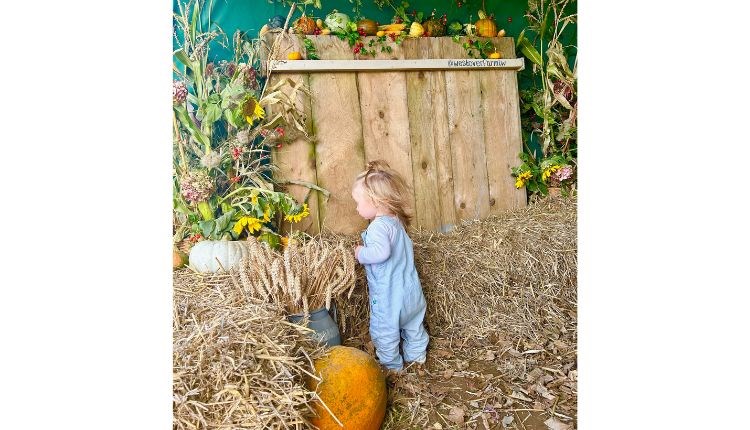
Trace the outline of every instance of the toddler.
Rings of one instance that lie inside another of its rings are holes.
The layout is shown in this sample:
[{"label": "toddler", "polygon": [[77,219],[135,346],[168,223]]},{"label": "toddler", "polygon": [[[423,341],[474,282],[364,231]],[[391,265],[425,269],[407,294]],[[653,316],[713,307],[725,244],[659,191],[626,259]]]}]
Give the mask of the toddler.
[{"label": "toddler", "polygon": [[[368,285],[370,304],[370,333],[379,362],[387,368],[400,371],[405,361],[424,364],[429,337],[423,325],[426,309],[426,303],[414,263],[412,242],[406,232],[411,217],[405,211],[408,196],[406,183],[384,160],[369,162],[366,170],[358,175],[353,186],[352,197],[356,202],[359,215],[372,221],[362,236],[363,244],[355,248],[355,258],[365,267]],[[403,337],[403,358],[399,351],[399,345]]]}]

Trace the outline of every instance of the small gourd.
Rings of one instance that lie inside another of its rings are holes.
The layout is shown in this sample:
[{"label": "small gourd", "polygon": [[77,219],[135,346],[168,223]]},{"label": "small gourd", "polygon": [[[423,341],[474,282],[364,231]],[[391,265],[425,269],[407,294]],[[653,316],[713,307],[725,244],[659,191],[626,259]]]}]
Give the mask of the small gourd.
[{"label": "small gourd", "polygon": [[350,20],[349,16],[345,14],[341,13],[335,9],[325,17],[325,22],[326,26],[334,33],[340,32],[344,32]]},{"label": "small gourd", "polygon": [[301,60],[302,58],[302,57],[301,53],[297,51],[293,51],[288,54],[287,57],[288,60]]},{"label": "small gourd", "polygon": [[487,16],[485,12],[479,9],[479,16],[480,18],[475,24],[478,35],[482,37],[495,37],[497,33],[497,27],[495,21]]},{"label": "small gourd", "polygon": [[295,22],[294,27],[296,32],[300,34],[310,35],[314,34],[317,27],[315,21],[311,18],[304,15]]},{"label": "small gourd", "polygon": [[488,56],[488,58],[493,59],[498,59],[502,58],[502,54],[496,51],[492,53]]},{"label": "small gourd", "polygon": [[367,353],[356,348],[343,346],[334,346],[329,349],[326,356],[315,361],[315,372],[322,378],[321,383],[311,378],[307,378],[307,388],[318,393],[319,397],[344,426],[339,426],[325,407],[318,402],[312,404],[317,416],[310,421],[320,430],[339,430],[343,429],[370,430],[380,430],[385,415],[387,402],[387,389],[384,375],[377,361]]},{"label": "small gourd", "polygon": [[376,22],[372,20],[368,19],[362,19],[357,22],[357,29],[359,30],[361,29],[366,35],[371,36],[376,35],[378,30],[378,26]]},{"label": "small gourd", "polygon": [[416,22],[412,22],[409,33],[410,38],[411,37],[420,37],[424,34],[425,30],[421,24],[415,21]]}]

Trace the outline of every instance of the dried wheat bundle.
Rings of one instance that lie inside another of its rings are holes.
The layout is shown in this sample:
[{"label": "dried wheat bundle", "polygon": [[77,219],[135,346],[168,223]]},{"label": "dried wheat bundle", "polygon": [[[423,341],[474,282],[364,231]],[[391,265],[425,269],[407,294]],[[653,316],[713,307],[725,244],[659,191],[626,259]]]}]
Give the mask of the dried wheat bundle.
[{"label": "dried wheat bundle", "polygon": [[333,244],[316,239],[311,239],[304,243],[292,239],[282,253],[277,252],[253,238],[249,238],[249,255],[242,259],[239,269],[232,276],[246,294],[267,303],[274,303],[285,308],[287,312],[294,314],[301,313],[308,315],[311,309],[330,308],[333,300],[348,294],[350,297],[355,286],[355,263],[352,251],[342,243]]}]

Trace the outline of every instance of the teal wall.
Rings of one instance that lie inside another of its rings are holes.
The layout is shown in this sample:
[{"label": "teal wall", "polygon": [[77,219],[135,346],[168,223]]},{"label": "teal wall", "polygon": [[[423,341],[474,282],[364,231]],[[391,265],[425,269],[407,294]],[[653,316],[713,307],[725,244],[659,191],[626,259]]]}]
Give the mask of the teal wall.
[{"label": "teal wall", "polygon": [[[236,30],[255,35],[271,16],[278,15],[286,16],[289,9],[278,1],[260,0],[207,0],[201,20],[205,26],[209,19],[221,28],[230,39]],[[527,5],[527,0],[485,0],[486,12],[490,14],[494,13],[498,28],[506,29],[506,35],[515,39],[526,26],[524,15]],[[426,17],[435,9],[438,16],[446,13],[449,21],[454,18],[467,23],[471,14],[472,21],[477,20],[477,10],[482,8],[482,0],[464,0],[461,8],[457,6],[456,0],[411,0],[409,8],[424,13]],[[308,16],[324,18],[333,8],[354,18],[353,5],[349,0],[321,0],[322,8],[318,10],[308,5],[307,10]],[[362,15],[382,23],[389,23],[394,14],[394,10],[386,6],[382,11],[371,0],[362,0]],[[530,66],[519,74],[519,84],[522,89],[532,84]],[[231,59],[231,53],[220,46],[213,45],[210,52],[218,59]],[[569,25],[563,43],[577,45],[576,25]],[[177,1],[184,3],[184,0],[173,0],[174,7],[177,11]],[[297,18],[302,14],[297,10],[292,19]],[[394,4],[401,1],[395,0]]]}]

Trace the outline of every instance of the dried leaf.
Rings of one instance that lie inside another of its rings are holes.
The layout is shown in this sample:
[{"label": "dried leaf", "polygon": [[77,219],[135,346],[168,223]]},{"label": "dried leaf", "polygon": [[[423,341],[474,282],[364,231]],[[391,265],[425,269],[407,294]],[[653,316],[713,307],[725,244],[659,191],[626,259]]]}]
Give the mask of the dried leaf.
[{"label": "dried leaf", "polygon": [[573,381],[577,381],[577,370],[573,370],[568,373],[568,377]]},{"label": "dried leaf", "polygon": [[509,397],[520,400],[527,401],[532,401],[532,399],[528,397],[517,391],[513,391],[511,395]]},{"label": "dried leaf", "polygon": [[572,426],[571,424],[566,424],[552,417],[545,421],[544,424],[551,430],[569,430],[573,427]]},{"label": "dried leaf", "polygon": [[489,361],[493,361],[494,360],[496,356],[494,352],[490,350],[488,350],[486,351],[485,360]]},{"label": "dried leaf", "polygon": [[505,428],[509,427],[512,423],[514,419],[514,416],[510,415],[509,416],[505,416],[502,420],[502,424],[504,428]]},{"label": "dried leaf", "polygon": [[443,377],[446,379],[450,379],[453,375],[454,374],[454,370],[452,369],[446,369],[443,373]]},{"label": "dried leaf", "polygon": [[551,395],[546,387],[543,386],[539,384],[537,384],[533,386],[534,390],[538,393],[543,397],[549,400],[554,400],[555,396]]},{"label": "dried leaf", "polygon": [[442,430],[443,428],[441,424],[436,422],[432,425],[431,429]]},{"label": "dried leaf", "polygon": [[459,425],[463,425],[464,421],[465,410],[462,408],[453,406],[451,409],[446,419]]}]

